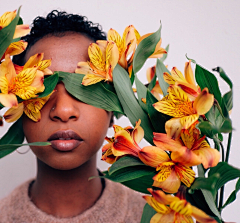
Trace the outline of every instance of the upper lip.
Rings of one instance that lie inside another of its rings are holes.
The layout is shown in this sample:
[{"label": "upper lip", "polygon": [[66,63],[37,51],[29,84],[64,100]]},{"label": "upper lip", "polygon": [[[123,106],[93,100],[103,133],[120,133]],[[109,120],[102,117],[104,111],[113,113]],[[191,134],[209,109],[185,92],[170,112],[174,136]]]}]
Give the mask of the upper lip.
[{"label": "upper lip", "polygon": [[82,138],[75,132],[71,130],[60,130],[62,131],[58,131],[51,135],[48,139],[48,141],[59,140],[72,140],[70,139],[78,140],[82,141]]}]

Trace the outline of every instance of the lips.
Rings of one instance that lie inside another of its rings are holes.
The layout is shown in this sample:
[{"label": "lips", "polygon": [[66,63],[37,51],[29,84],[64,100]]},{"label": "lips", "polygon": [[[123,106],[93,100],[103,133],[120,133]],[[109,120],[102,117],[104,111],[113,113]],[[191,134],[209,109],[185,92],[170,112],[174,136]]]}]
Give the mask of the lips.
[{"label": "lips", "polygon": [[51,141],[51,145],[54,149],[65,152],[70,151],[71,151],[80,145],[83,141],[81,137],[78,134],[71,130],[66,130],[62,131],[58,131],[50,136],[48,140],[50,143]]}]

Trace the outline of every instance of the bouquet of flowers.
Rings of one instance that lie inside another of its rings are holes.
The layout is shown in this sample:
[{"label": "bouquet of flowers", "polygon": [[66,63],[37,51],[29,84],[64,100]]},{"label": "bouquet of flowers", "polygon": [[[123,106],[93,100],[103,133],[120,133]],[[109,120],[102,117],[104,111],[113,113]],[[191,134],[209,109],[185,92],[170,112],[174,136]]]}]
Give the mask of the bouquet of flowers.
[{"label": "bouquet of flowers", "polygon": [[[185,65],[184,74],[174,66],[170,72],[164,64],[168,51],[169,45],[165,49],[161,47],[161,27],[154,33],[140,35],[133,25],[126,27],[122,37],[113,29],[109,29],[107,41],[101,40],[91,44],[88,49],[90,61],[78,63],[75,73],[69,73],[58,71],[53,74],[48,68],[52,60],[43,60],[43,54],[37,54],[31,57],[22,68],[12,63],[10,56],[21,53],[26,47],[27,43],[20,41],[19,37],[26,34],[29,30],[28,26],[23,25],[19,13],[13,12],[5,13],[0,19],[0,56],[1,60],[0,71],[0,99],[1,107],[11,107],[3,116],[7,122],[16,121],[8,131],[0,140],[0,159],[22,145],[24,136],[22,130],[21,117],[23,112],[34,121],[40,120],[41,116],[40,110],[47,101],[59,80],[63,82],[67,91],[76,98],[86,103],[113,112],[117,119],[124,115],[128,118],[134,127],[123,127],[114,125],[114,136],[106,137],[107,143],[102,149],[102,160],[113,165],[104,173],[104,177],[124,185],[132,189],[147,194],[143,196],[146,201],[141,222],[193,222],[193,217],[198,222],[223,222],[221,215],[222,210],[236,199],[236,195],[240,187],[240,170],[228,164],[231,146],[232,132],[232,124],[230,115],[233,105],[232,82],[221,67],[213,69],[215,74],[203,68],[194,60],[189,58]],[[142,83],[137,76],[139,72],[148,58],[156,58],[156,66],[152,67],[147,70],[148,83]],[[235,189],[225,201],[224,199],[224,185],[234,179],[238,179]],[[221,77],[229,86],[229,91],[222,96],[215,73]],[[141,148],[138,144],[144,137],[150,145]],[[49,142],[37,142],[32,145],[49,145]],[[227,148],[223,142],[227,137]],[[194,72],[192,66],[196,67]]]}]

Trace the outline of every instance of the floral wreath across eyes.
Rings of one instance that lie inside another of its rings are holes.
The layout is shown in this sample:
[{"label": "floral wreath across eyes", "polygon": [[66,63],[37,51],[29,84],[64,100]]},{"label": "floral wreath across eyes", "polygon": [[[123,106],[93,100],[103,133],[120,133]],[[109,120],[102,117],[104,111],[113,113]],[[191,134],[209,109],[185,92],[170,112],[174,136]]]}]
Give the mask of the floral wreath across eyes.
[{"label": "floral wreath across eyes", "polygon": [[[67,91],[74,97],[83,102],[108,111],[112,111],[118,119],[124,114],[135,127],[123,127],[114,125],[114,136],[105,138],[108,143],[102,147],[102,159],[112,165],[105,173],[104,177],[123,184],[134,190],[149,194],[143,196],[147,203],[144,210],[142,219],[153,222],[193,222],[193,217],[199,222],[222,222],[221,213],[222,209],[235,200],[236,194],[239,189],[239,179],[235,190],[223,204],[224,185],[229,181],[240,177],[240,170],[228,164],[232,134],[232,123],[230,117],[230,113],[232,109],[232,82],[221,67],[213,68],[229,86],[230,90],[222,96],[215,75],[190,59],[185,63],[184,74],[174,66],[170,72],[164,62],[167,57],[169,44],[165,49],[161,47],[161,26],[155,33],[151,33],[141,36],[133,25],[127,26],[121,37],[115,29],[110,29],[107,36],[107,40],[99,40],[95,43],[91,43],[88,49],[89,61],[85,62],[79,62],[76,66],[75,74],[59,71],[53,73],[49,68],[51,60],[43,60],[43,53],[32,55],[23,67],[12,63],[11,56],[19,54],[26,49],[27,43],[19,39],[29,32],[29,27],[25,25],[19,25],[19,11],[7,12],[0,17],[0,74],[0,98],[1,108],[5,107],[9,108],[2,117],[8,122],[15,122],[0,140],[0,159],[22,146],[24,137],[21,118],[23,113],[37,123],[41,118],[41,109],[51,96],[57,83],[62,80]],[[138,77],[139,72],[148,58],[156,58],[156,65],[146,70],[148,84],[143,84]],[[223,134],[228,134],[228,150],[224,150]],[[141,148],[139,144],[144,137],[150,145]],[[43,146],[49,144],[49,142],[38,142],[27,145]],[[210,145],[210,141],[214,143],[214,149]],[[194,73],[191,63],[196,67]],[[197,167],[197,175],[193,167]]]}]

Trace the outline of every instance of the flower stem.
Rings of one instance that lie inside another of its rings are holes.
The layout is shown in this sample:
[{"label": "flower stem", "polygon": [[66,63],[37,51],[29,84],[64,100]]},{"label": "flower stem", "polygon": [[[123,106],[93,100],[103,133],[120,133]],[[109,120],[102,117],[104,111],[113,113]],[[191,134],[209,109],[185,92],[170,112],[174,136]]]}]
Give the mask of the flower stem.
[{"label": "flower stem", "polygon": [[230,152],[231,143],[232,137],[232,132],[229,133],[227,148],[226,157],[225,162],[228,163]]},{"label": "flower stem", "polygon": [[221,141],[220,143],[222,154],[222,159],[223,163],[225,159],[224,157],[225,157],[224,151],[224,147]]}]

